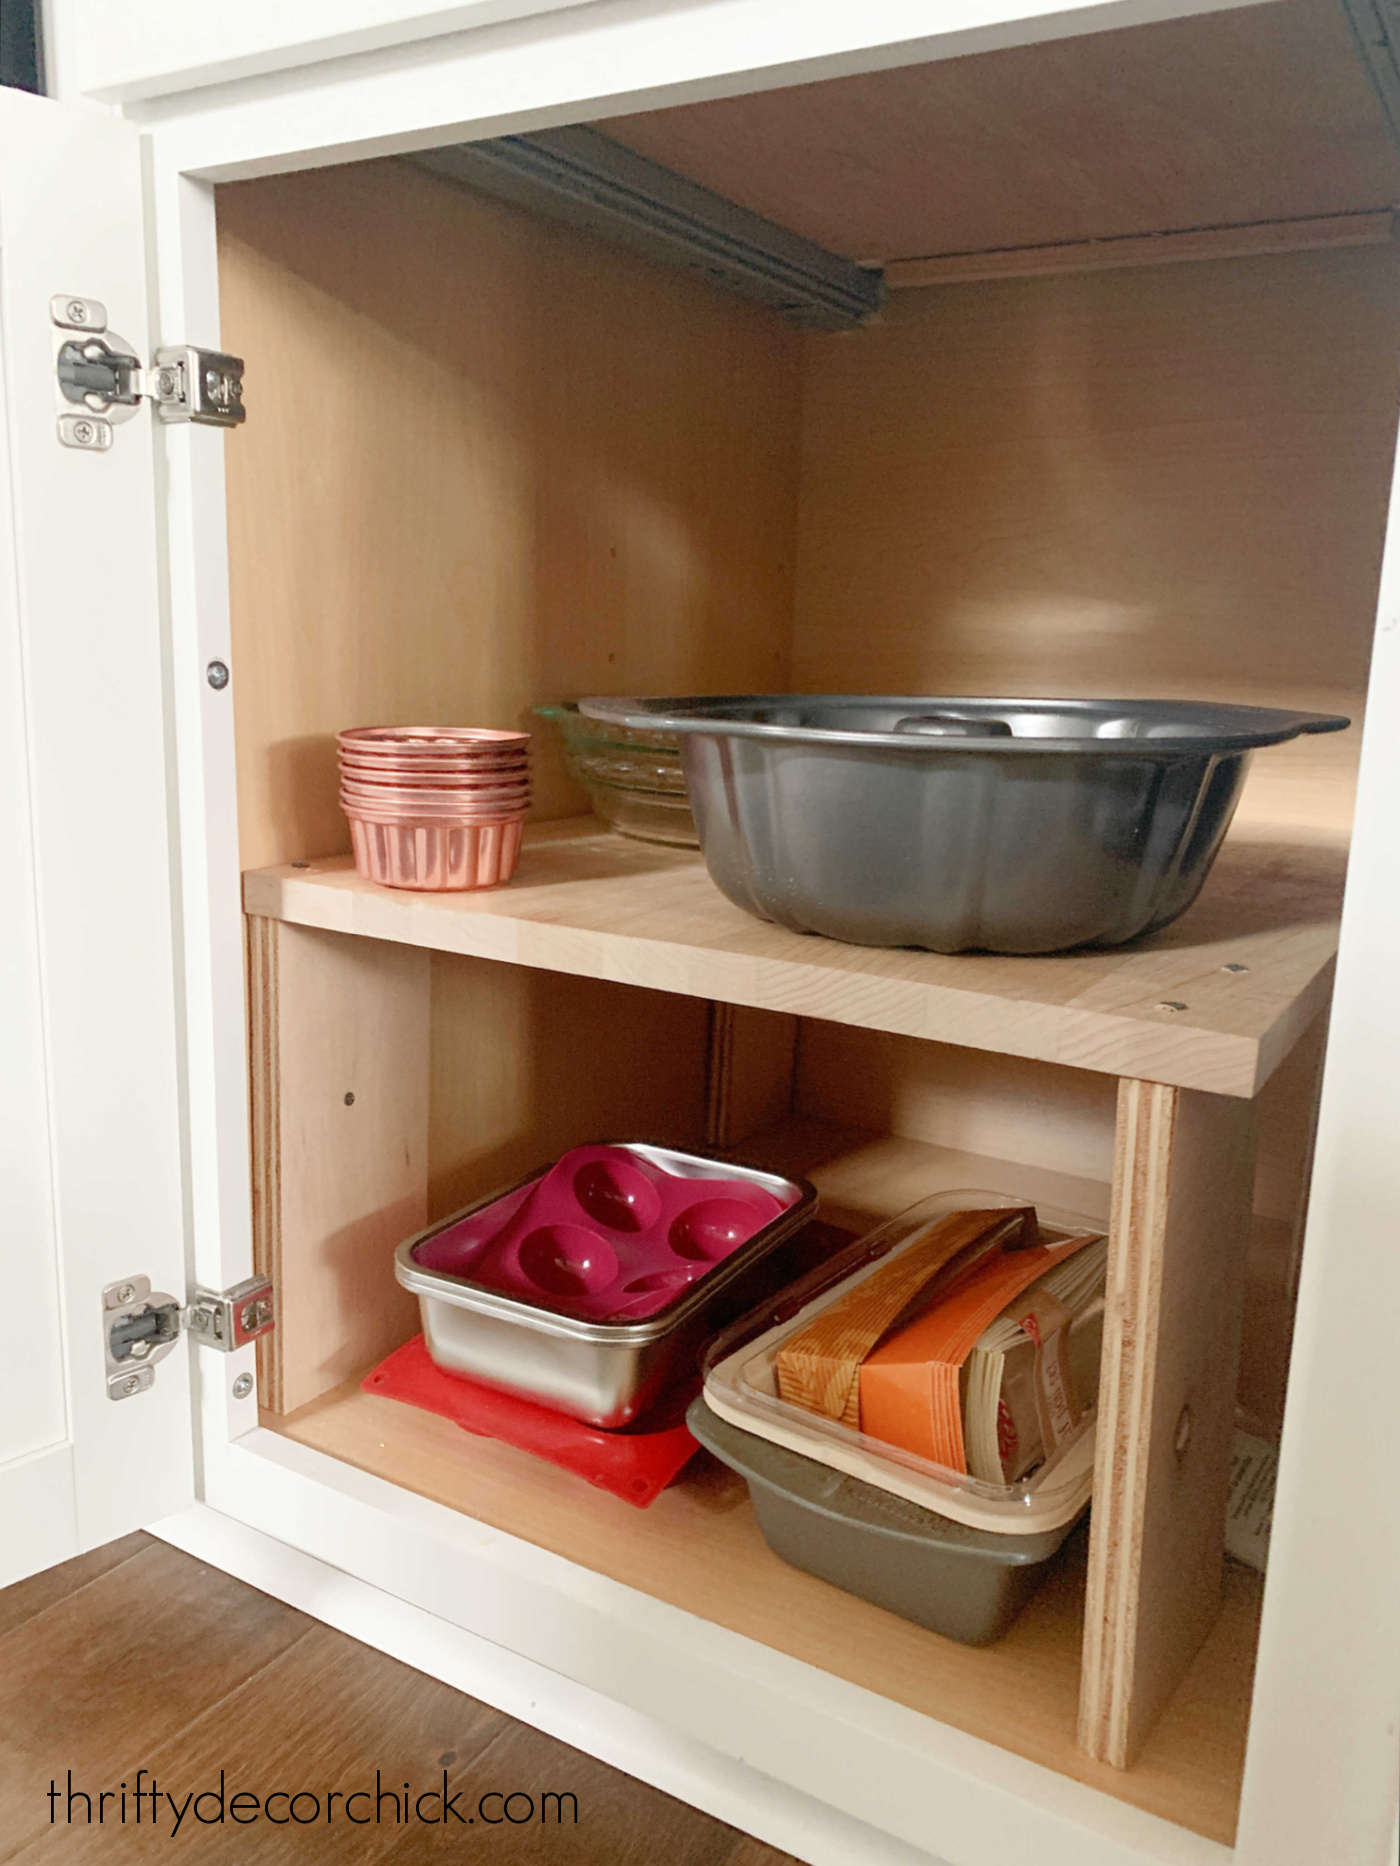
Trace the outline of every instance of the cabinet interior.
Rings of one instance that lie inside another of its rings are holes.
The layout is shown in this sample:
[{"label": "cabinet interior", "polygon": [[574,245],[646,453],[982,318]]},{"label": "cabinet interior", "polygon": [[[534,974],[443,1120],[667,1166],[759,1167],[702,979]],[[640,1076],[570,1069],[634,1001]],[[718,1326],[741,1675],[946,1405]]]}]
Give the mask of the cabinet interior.
[{"label": "cabinet interior", "polygon": [[[846,255],[940,283],[900,285],[865,329],[817,333],[391,158],[234,184],[218,190],[223,344],[247,359],[252,418],[227,449],[240,852],[247,870],[325,863],[349,849],[337,798],[334,733],[348,723],[434,719],[528,727],[533,704],[592,692],[831,691],[1171,694],[1362,712],[1400,385],[1400,258],[1375,228],[1400,189],[1400,168],[1339,16],[1324,4],[1278,4],[605,121],[605,133]],[[813,1174],[834,1223],[862,1225],[941,1185],[998,1185],[1108,1216],[1118,1072],[863,1026],[861,1015],[719,1001],[658,958],[628,976],[446,949],[387,925],[374,937],[257,903],[249,885],[254,1198],[259,1255],[279,1280],[280,1326],[259,1359],[265,1424],[1218,1839],[1232,1838],[1258,1618],[1259,1577],[1228,1564],[1225,1610],[1131,1769],[1090,1760],[1075,1744],[1085,1537],[1004,1641],[982,1653],[953,1646],[784,1566],[763,1547],[740,1484],[706,1459],[643,1513],[510,1449],[359,1390],[362,1375],[418,1325],[390,1262],[400,1237],[580,1142],[607,1136],[707,1145]],[[1234,929],[1292,952],[1336,920],[1359,731],[1260,753],[1217,877],[1166,945],[1208,988]],[[1280,1422],[1325,1025],[1325,965],[1262,1062],[1239,1402],[1268,1431]],[[1233,227],[1208,260],[1126,265],[1077,246]],[[694,863],[602,837],[596,879],[624,918],[641,874]],[[537,822],[585,811],[548,727],[534,740]]]}]

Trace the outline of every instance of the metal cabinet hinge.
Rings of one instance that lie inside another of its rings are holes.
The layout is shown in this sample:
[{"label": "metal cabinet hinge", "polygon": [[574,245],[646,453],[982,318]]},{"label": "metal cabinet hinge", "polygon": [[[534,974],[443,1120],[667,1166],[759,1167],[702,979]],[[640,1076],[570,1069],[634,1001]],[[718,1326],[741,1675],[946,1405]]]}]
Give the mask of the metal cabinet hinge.
[{"label": "metal cabinet hinge", "polygon": [[242,399],[244,362],[240,358],[187,345],[158,348],[152,367],[144,367],[133,346],[107,328],[106,308],[100,301],[61,295],[51,299],[51,317],[55,330],[55,369],[58,404],[58,436],[63,445],[89,451],[106,451],[112,446],[114,426],[132,417],[144,401],[151,402],[160,420],[234,428],[247,417]]},{"label": "metal cabinet hinge", "polygon": [[184,1329],[204,1344],[229,1353],[268,1332],[275,1324],[273,1289],[269,1278],[256,1275],[223,1292],[197,1287],[189,1304],[182,1306],[174,1296],[152,1291],[148,1277],[133,1276],[107,1286],[102,1292],[107,1392],[113,1401],[131,1397],[154,1384],[154,1364],[171,1351]]}]

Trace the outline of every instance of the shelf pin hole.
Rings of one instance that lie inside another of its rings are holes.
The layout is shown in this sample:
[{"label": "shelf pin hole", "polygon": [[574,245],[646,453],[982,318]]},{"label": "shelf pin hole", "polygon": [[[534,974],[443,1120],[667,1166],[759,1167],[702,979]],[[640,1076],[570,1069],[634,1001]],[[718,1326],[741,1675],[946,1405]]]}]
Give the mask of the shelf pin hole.
[{"label": "shelf pin hole", "polygon": [[1192,1434],[1192,1417],[1189,1404],[1184,1404],[1179,1415],[1174,1436],[1174,1449],[1178,1461],[1183,1458],[1189,1446]]}]

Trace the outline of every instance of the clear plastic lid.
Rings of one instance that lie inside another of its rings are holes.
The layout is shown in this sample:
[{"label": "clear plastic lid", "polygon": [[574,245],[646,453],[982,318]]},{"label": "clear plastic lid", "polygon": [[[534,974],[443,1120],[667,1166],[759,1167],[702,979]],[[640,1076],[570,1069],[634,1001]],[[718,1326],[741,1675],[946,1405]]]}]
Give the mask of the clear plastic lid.
[{"label": "clear plastic lid", "polygon": [[[1022,1535],[1061,1526],[1080,1513],[1092,1489],[1095,1408],[1086,1404],[1077,1423],[1051,1456],[1014,1483],[995,1484],[946,1467],[780,1399],[776,1371],[777,1353],[785,1341],[875,1273],[882,1264],[917,1245],[937,1222],[957,1212],[1035,1206],[1043,1243],[1057,1243],[1074,1236],[1101,1237],[1105,1229],[1097,1220],[1003,1192],[970,1189],[936,1193],[912,1206],[840,1252],[790,1288],[746,1316],[713,1343],[705,1362],[705,1397],[712,1410],[735,1426],[968,1525]],[[1078,1320],[1080,1329],[1101,1325],[1101,1303]],[[966,1268],[966,1255],[951,1268]]]}]

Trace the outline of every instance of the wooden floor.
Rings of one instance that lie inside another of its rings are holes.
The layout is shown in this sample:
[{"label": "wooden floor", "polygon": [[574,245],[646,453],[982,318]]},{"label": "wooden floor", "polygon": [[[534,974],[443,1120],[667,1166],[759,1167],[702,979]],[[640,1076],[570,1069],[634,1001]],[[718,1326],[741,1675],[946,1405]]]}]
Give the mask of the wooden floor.
[{"label": "wooden floor", "polygon": [[[467,1853],[506,1866],[559,1862],[582,1866],[784,1866],[784,1855],[405,1666],[160,1542],[138,1534],[0,1592],[0,1861],[37,1866],[196,1858],[226,1866],[295,1859],[299,1866],[396,1866]],[[387,1790],[440,1788],[444,1776],[463,1816],[488,1798],[476,1827],[396,1824],[386,1799],[384,1825],[355,1825],[343,1818],[343,1796],[374,1781],[377,1769]],[[182,1804],[191,1792],[217,1787],[222,1769],[229,1803],[239,1789],[261,1797],[304,1789],[318,1798],[319,1819],[300,1801],[301,1824],[195,1825],[193,1802],[177,1834],[166,1791]],[[511,1826],[491,1792],[524,1794],[537,1807],[546,1792],[577,1796],[578,1823],[530,1820]],[[141,1767],[162,1791],[160,1824],[152,1828],[148,1798],[139,1829],[129,1791],[125,1826],[119,1821],[121,1786],[133,1790]],[[65,1824],[68,1771],[74,1788],[91,1794],[95,1820],[87,1826],[81,1798]],[[331,1789],[343,1791],[330,1826],[323,1813]],[[50,1825],[50,1782],[58,1786],[57,1823]]]}]

